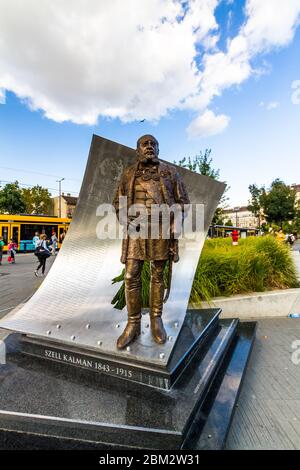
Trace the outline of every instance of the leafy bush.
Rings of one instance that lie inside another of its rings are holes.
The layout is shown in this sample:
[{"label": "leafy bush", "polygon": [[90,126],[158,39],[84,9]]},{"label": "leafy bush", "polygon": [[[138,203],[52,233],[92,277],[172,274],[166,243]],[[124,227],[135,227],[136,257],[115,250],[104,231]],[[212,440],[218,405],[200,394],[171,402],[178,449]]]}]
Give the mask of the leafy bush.
[{"label": "leafy bush", "polygon": [[298,287],[297,274],[289,249],[286,245],[270,236],[249,238],[240,240],[238,246],[231,246],[231,239],[216,239],[206,241],[196,272],[190,300],[192,302],[198,302],[202,300],[209,300],[213,297],[222,296],[228,296],[241,293],[260,292],[267,290]]},{"label": "leafy bush", "polygon": [[[212,297],[229,296],[236,294],[255,292],[260,292],[268,290],[298,287],[297,274],[289,249],[286,245],[270,236],[263,237],[250,237],[246,239],[241,239],[238,246],[232,246],[231,239],[223,239],[219,238],[206,241],[198,264],[192,288],[190,300],[191,303],[198,303],[204,300],[210,301]],[[143,306],[148,306],[149,296],[149,284],[150,276],[149,263],[144,263],[142,275],[143,287],[142,292]],[[117,309],[125,307],[124,282],[112,302]],[[124,273],[113,281],[124,281]]]}]

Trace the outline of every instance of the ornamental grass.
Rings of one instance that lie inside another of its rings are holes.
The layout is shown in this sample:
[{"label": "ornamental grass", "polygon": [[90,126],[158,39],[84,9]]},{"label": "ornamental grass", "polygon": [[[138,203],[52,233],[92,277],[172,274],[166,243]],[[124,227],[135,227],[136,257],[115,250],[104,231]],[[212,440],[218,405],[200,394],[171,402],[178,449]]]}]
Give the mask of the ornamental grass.
[{"label": "ornamental grass", "polygon": [[[210,301],[213,297],[226,296],[255,292],[261,292],[269,290],[299,287],[296,268],[293,262],[289,247],[284,243],[271,236],[249,237],[245,239],[240,239],[238,246],[232,246],[231,239],[225,239],[221,238],[206,240],[198,264],[191,292],[190,303],[198,304],[204,301]],[[142,297],[143,307],[149,307],[149,290],[150,272],[149,263],[144,263],[142,275]],[[124,271],[112,282],[123,282],[112,302],[116,308],[121,309],[125,306]],[[167,279],[167,271],[164,278]]]}]

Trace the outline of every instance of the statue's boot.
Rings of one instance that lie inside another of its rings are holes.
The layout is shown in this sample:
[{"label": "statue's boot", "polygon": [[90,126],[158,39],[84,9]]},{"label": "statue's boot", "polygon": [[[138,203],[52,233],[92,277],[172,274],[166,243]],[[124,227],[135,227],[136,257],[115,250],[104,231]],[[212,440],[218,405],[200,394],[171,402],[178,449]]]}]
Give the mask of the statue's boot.
[{"label": "statue's boot", "polygon": [[150,317],[151,325],[151,330],[154,341],[159,344],[163,344],[165,343],[167,339],[167,335],[165,330],[164,327],[161,316],[152,316]]},{"label": "statue's boot", "polygon": [[129,259],[126,264],[125,273],[125,292],[128,315],[128,322],[122,334],[117,341],[117,349],[123,349],[135,340],[141,333],[141,310],[142,306],[141,295],[141,273],[143,262],[135,259]]},{"label": "statue's boot", "polygon": [[166,261],[153,261],[151,264],[151,277],[150,300],[150,323],[152,336],[156,343],[160,344],[164,344],[167,339],[167,335],[163,323],[162,319],[162,315],[164,292],[164,285],[163,274],[164,268]]},{"label": "statue's boot", "polygon": [[118,338],[117,343],[117,348],[119,349],[123,349],[126,347],[136,339],[141,333],[141,314],[133,316],[135,315],[129,316],[128,314],[128,321],[126,326],[121,336]]}]

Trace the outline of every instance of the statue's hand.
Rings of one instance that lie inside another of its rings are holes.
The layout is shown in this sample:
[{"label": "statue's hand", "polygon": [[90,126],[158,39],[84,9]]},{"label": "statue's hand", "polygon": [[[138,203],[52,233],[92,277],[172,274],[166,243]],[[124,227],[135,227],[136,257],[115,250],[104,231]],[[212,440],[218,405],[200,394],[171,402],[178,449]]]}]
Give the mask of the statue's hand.
[{"label": "statue's hand", "polygon": [[129,217],[128,225],[128,229],[137,232],[141,231],[140,230],[140,224],[141,223],[137,222],[137,219],[133,217]]}]

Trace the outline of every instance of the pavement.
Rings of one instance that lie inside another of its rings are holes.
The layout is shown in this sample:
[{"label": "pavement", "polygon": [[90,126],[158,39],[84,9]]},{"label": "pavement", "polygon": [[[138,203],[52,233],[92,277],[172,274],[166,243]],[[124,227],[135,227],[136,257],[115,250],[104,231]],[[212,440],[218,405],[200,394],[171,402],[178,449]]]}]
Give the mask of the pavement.
[{"label": "pavement", "polygon": [[[13,308],[29,299],[41,284],[44,278],[40,276],[38,278],[33,274],[38,264],[36,256],[33,254],[16,254],[16,264],[9,264],[7,260],[7,254],[3,255],[2,265],[0,267],[0,318],[7,314]],[[52,256],[46,260],[46,275],[55,260],[55,256]]]},{"label": "pavement", "polygon": [[[259,319],[256,338],[241,392],[226,444],[226,449],[247,449],[252,450],[260,449],[276,450],[274,449],[287,450],[300,449],[300,318],[278,318],[271,318]],[[300,281],[300,241],[297,241],[294,245],[291,253],[293,257]],[[300,304],[297,300],[294,311]]]},{"label": "pavement", "polygon": [[[280,318],[271,318],[259,319],[256,339],[242,389],[227,440],[226,449],[300,449],[300,319]],[[6,254],[3,258],[3,263],[0,267],[0,318],[8,313],[11,309],[31,296],[43,281],[43,277],[35,278],[34,273],[37,263],[34,254],[16,254],[16,265],[8,265]],[[294,250],[293,255],[295,259],[300,273],[300,253]],[[47,261],[46,273],[50,270],[55,258],[51,257]]]},{"label": "pavement", "polygon": [[269,319],[259,319],[255,342],[231,427],[228,435],[226,449],[262,449],[275,450],[300,449],[300,319],[280,318]]}]

